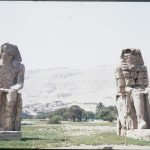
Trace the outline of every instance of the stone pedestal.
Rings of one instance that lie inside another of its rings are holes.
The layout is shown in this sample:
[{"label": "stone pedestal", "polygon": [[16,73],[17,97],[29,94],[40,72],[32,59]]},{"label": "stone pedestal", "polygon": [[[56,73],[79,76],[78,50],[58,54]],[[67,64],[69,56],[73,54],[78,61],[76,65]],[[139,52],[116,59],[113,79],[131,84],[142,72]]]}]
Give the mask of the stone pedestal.
[{"label": "stone pedestal", "polygon": [[20,140],[22,136],[22,132],[20,131],[0,131],[0,140]]},{"label": "stone pedestal", "polygon": [[132,130],[127,130],[126,132],[126,136],[129,137],[142,140],[150,141],[150,129],[136,129]]}]

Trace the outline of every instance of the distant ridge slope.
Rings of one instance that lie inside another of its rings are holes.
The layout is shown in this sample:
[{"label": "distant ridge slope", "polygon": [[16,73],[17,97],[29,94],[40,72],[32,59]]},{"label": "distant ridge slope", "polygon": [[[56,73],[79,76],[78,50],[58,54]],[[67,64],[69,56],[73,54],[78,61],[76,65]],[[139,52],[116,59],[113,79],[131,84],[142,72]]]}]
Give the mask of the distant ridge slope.
[{"label": "distant ridge slope", "polygon": [[23,104],[45,103],[49,103],[53,101],[62,101],[68,103],[97,103],[102,102],[106,105],[115,105],[115,95],[116,91],[114,75],[115,75],[115,67],[113,66],[103,65],[101,66],[97,66],[97,67],[84,70],[73,69],[69,68],[56,68],[26,71],[25,78],[25,82],[24,87],[22,91],[23,99]]}]

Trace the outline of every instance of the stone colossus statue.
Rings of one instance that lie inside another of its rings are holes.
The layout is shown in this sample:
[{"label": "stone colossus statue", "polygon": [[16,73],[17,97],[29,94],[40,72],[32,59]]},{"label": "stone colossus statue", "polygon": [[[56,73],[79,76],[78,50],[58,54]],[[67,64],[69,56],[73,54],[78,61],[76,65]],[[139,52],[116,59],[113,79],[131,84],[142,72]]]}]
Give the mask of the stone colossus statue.
[{"label": "stone colossus statue", "polygon": [[148,75],[146,66],[144,66],[144,62],[141,53],[139,49],[123,49],[122,52],[121,57],[121,61],[116,70],[116,75],[117,90],[116,101],[116,106],[118,111],[117,126],[117,134],[120,135],[124,135],[126,130],[137,129],[143,129],[150,128],[150,106],[148,98],[148,93],[147,88],[149,84]]},{"label": "stone colossus statue", "polygon": [[18,91],[19,90],[23,87],[24,80],[24,76],[25,68],[23,64],[21,64],[22,59],[19,51],[17,47],[17,46],[7,43],[6,43],[2,45],[0,51],[0,131],[20,131],[21,121],[22,102],[21,95]]}]

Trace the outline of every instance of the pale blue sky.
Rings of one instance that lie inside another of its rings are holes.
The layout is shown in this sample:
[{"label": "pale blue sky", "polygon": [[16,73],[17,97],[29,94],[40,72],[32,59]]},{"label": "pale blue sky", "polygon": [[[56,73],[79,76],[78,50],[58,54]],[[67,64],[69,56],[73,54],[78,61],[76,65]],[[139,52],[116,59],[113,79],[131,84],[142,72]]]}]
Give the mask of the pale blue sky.
[{"label": "pale blue sky", "polygon": [[137,48],[141,49],[145,64],[150,66],[150,3],[134,2],[126,3],[128,2],[14,2],[4,2],[0,2],[0,44],[7,42],[18,45],[25,65],[27,70],[30,69],[58,67],[87,68],[93,67],[104,64],[117,64],[119,61],[121,50],[125,48]]}]

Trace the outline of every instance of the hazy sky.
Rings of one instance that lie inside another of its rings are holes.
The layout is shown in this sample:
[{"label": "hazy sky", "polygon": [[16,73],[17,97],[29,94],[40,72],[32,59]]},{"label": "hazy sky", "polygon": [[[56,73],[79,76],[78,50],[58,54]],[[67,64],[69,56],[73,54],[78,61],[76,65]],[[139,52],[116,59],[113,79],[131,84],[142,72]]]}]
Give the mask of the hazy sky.
[{"label": "hazy sky", "polygon": [[4,2],[4,1],[0,3],[0,44],[7,42],[18,45],[25,65],[27,70],[30,69],[45,68],[58,67],[89,68],[104,64],[114,64],[118,63],[122,49],[127,48],[140,48],[146,65],[150,65],[150,3],[134,2],[126,3],[128,2],[31,2]]}]

